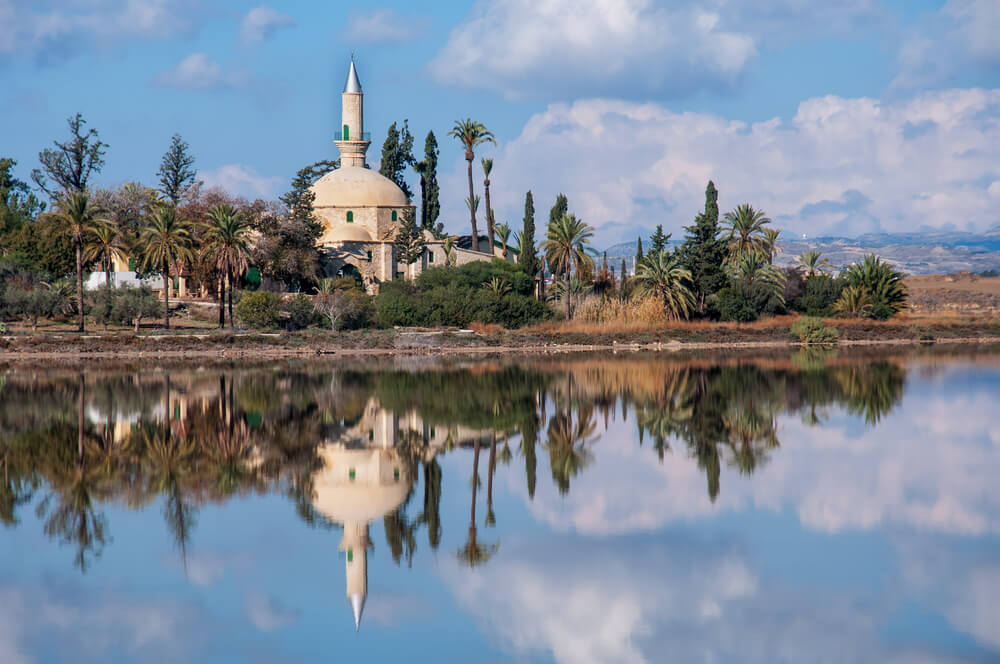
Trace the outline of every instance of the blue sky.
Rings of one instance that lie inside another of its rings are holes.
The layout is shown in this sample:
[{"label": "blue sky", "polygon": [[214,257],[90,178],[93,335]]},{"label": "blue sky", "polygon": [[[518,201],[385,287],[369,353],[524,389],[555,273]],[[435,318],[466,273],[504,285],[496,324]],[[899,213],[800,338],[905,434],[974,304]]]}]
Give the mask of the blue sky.
[{"label": "blue sky", "polygon": [[447,229],[466,231],[464,162],[455,140],[445,137],[455,119],[473,116],[495,132],[499,145],[481,152],[496,159],[493,199],[498,218],[519,227],[525,189],[533,189],[538,209],[546,211],[559,191],[569,194],[571,209],[597,228],[598,246],[631,239],[660,223],[677,234],[699,209],[706,179],[716,180],[724,210],[746,200],[764,208],[787,233],[836,234],[940,228],[986,231],[1000,222],[1000,7],[994,0],[846,0],[835,3],[806,0],[678,0],[497,0],[421,3],[210,2],[199,0],[0,0],[0,106],[4,119],[0,153],[17,158],[19,175],[26,179],[40,149],[65,136],[65,118],[79,110],[111,146],[100,184],[109,186],[133,179],[153,184],[158,161],[175,131],[190,142],[203,179],[250,197],[280,195],[299,166],[338,155],[331,138],[339,123],[339,94],[353,50],[366,94],[366,126],[374,133],[368,161],[376,163],[387,124],[408,118],[420,149],[427,130],[434,130],[441,144],[442,206]]}]

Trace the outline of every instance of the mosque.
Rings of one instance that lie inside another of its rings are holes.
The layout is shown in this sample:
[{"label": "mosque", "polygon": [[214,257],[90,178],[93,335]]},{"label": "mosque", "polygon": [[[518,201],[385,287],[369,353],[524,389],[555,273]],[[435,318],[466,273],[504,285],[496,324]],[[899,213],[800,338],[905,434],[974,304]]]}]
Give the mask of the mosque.
[{"label": "mosque", "polygon": [[[397,184],[366,165],[366,154],[371,142],[369,133],[364,132],[364,95],[355,65],[352,59],[342,97],[342,123],[334,141],[340,153],[340,167],[321,177],[312,187],[314,212],[323,223],[325,230],[318,243],[324,258],[324,271],[328,276],[347,275],[360,278],[369,293],[374,294],[382,282],[403,278],[413,279],[428,267],[446,265],[448,260],[442,240],[436,238],[428,231],[423,231],[425,249],[421,258],[411,265],[396,261],[393,252],[393,241],[406,213],[415,214],[415,209]],[[497,247],[490,253],[455,246],[452,257],[455,265],[501,257],[503,252]],[[471,247],[471,240],[464,245]]]}]

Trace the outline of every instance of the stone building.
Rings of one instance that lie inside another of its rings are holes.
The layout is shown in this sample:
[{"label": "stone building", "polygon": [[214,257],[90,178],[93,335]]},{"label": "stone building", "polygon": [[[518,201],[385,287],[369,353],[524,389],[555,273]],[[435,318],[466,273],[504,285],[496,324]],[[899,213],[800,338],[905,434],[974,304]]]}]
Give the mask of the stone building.
[{"label": "stone building", "polygon": [[[425,268],[447,264],[447,259],[442,240],[437,239],[428,231],[423,231],[426,247],[422,257],[415,263],[407,265],[396,260],[393,249],[393,242],[406,213],[415,214],[415,209],[397,184],[367,166],[366,154],[370,144],[370,135],[364,131],[364,96],[355,65],[352,59],[342,97],[342,124],[334,142],[340,152],[340,167],[323,176],[312,187],[314,212],[323,222],[325,231],[318,243],[324,258],[324,270],[327,276],[344,275],[360,277],[369,293],[375,293],[380,283],[399,278],[413,279]],[[494,255],[455,246],[454,253],[455,264],[459,265],[478,260],[490,260]]]}]

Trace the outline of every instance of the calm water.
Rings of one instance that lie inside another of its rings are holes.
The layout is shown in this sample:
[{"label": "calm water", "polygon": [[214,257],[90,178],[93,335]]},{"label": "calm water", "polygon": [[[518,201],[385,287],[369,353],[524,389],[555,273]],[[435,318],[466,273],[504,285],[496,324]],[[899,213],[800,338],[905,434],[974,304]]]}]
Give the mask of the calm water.
[{"label": "calm water", "polygon": [[414,366],[387,364],[372,368],[304,363],[251,367],[126,367],[74,369],[0,366],[0,450],[4,477],[0,506],[0,662],[251,662],[382,661],[435,662],[1000,662],[1000,355],[903,357],[802,354],[789,357],[685,360],[658,355]]}]

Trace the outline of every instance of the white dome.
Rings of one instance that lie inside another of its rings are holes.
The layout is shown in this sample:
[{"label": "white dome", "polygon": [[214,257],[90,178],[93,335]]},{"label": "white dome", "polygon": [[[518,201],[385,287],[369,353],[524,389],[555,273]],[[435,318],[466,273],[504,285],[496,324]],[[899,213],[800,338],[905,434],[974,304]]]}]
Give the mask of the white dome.
[{"label": "white dome", "polygon": [[383,517],[399,507],[409,493],[411,481],[401,460],[394,451],[385,449],[349,449],[333,445],[321,445],[318,451],[324,466],[313,475],[314,507],[328,518],[339,523],[367,523]]},{"label": "white dome", "polygon": [[336,169],[320,178],[311,188],[315,196],[313,203],[314,208],[333,207],[401,207],[409,205],[405,195],[395,183],[373,170],[356,166],[348,166]]},{"label": "white dome", "polygon": [[371,242],[373,237],[361,226],[357,224],[352,224],[342,223],[334,227],[329,228],[320,240],[320,244],[325,244],[349,241],[360,242]]}]

